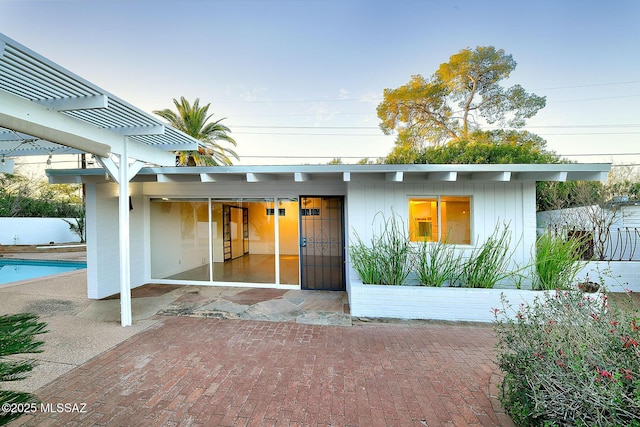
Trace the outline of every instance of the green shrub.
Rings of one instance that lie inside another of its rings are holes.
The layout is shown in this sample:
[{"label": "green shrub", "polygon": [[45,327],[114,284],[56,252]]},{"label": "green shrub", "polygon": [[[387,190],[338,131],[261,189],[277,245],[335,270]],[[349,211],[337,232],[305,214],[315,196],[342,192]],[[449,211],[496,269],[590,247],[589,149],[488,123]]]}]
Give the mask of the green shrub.
[{"label": "green shrub", "polygon": [[479,247],[474,249],[467,261],[463,265],[459,279],[464,287],[481,288],[492,288],[503,279],[514,274],[509,268],[511,255],[509,249],[511,233],[507,224],[503,224],[502,228],[497,224],[491,236]]},{"label": "green shrub", "polygon": [[365,284],[403,285],[412,270],[412,248],[406,232],[404,223],[397,215],[393,214],[390,218],[384,218],[379,234],[374,233],[371,239],[370,245],[365,244],[357,234],[355,234],[355,241],[350,247],[350,255],[353,266]]},{"label": "green shrub", "polygon": [[[498,338],[498,365],[505,375],[502,389],[501,402],[516,424],[523,426],[640,426],[640,319],[634,310],[624,311],[607,302],[606,294],[600,294],[600,299],[591,297],[575,289],[555,292],[546,298],[540,297],[531,305],[515,309],[504,300],[502,310],[496,310],[495,330]],[[515,316],[506,315],[514,312]]]},{"label": "green shrub", "polygon": [[455,246],[444,243],[423,241],[418,243],[415,254],[415,260],[414,264],[417,277],[421,285],[439,287],[446,284],[452,285],[458,276],[462,261],[460,255],[456,253]]},{"label": "green shrub", "polygon": [[548,232],[539,236],[536,242],[536,248],[535,269],[536,273],[534,285],[534,289],[541,290],[564,289],[568,289],[573,286],[577,275],[584,265],[581,260],[584,249],[581,241],[576,239],[563,239]]},{"label": "green shrub", "polygon": [[[28,359],[15,359],[7,360],[5,356],[42,352],[43,341],[35,340],[36,335],[45,333],[46,323],[38,321],[38,315],[23,313],[23,314],[7,315],[0,316],[0,381],[16,381],[26,377],[35,365],[35,361]],[[29,404],[37,402],[37,398],[30,393],[0,390],[0,426],[18,417],[22,414],[18,412],[5,411],[5,404]]]}]

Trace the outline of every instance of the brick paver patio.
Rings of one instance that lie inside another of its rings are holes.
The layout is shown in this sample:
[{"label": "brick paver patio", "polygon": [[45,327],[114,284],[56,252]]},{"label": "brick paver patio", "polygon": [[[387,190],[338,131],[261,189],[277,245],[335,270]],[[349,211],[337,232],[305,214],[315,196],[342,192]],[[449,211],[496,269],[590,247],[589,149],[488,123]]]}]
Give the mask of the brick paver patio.
[{"label": "brick paver patio", "polygon": [[360,426],[498,426],[512,424],[489,395],[491,378],[495,373],[495,338],[490,325],[427,323],[356,323],[350,327],[184,317],[165,317],[158,326],[140,333],[66,374],[36,393],[44,404],[71,403],[86,412],[60,412],[25,415],[11,425],[46,426]]}]

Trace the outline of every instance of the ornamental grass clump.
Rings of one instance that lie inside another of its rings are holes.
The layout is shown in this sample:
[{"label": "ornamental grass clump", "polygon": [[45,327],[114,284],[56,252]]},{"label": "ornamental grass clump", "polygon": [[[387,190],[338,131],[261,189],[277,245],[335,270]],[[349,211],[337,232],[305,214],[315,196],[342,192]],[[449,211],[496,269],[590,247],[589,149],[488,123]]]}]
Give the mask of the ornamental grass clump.
[{"label": "ornamental grass clump", "polygon": [[369,245],[365,244],[356,232],[355,240],[350,247],[350,255],[353,266],[364,283],[368,284],[403,285],[412,270],[412,249],[403,221],[393,214],[389,219],[382,216],[383,220],[379,234],[374,233]]},{"label": "ornamental grass clump", "polygon": [[535,273],[536,273],[533,288],[537,290],[570,289],[575,284],[576,276],[581,270],[585,263],[581,261],[582,255],[585,251],[585,247],[580,239],[564,239],[548,232],[539,236],[536,242]]},{"label": "ornamental grass clump", "polygon": [[478,248],[473,250],[468,259],[462,267],[459,279],[463,286],[474,288],[492,288],[500,281],[514,274],[509,267],[511,260],[511,254],[509,248],[511,238],[511,234],[507,224],[503,224],[502,231],[498,223],[491,236]]},{"label": "ornamental grass clump", "polygon": [[515,309],[503,298],[503,308],[494,310],[496,317],[494,325],[498,340],[498,365],[505,375],[500,398],[503,406],[518,426],[640,426],[640,320],[637,310],[623,310],[608,302],[606,294],[592,295],[573,290],[561,290],[538,297],[532,305],[523,305]]},{"label": "ornamental grass clump", "polygon": [[444,243],[423,241],[418,244],[415,254],[414,264],[417,278],[422,286],[428,286],[439,287],[445,285],[453,285],[458,277],[462,262],[460,256],[456,251],[455,246]]}]

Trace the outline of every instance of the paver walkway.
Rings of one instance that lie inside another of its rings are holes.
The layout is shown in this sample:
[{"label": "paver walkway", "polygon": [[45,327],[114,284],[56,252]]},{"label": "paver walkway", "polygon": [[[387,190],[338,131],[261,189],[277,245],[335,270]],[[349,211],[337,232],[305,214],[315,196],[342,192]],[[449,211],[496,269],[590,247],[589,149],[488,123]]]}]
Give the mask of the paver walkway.
[{"label": "paver walkway", "polygon": [[24,416],[11,425],[43,426],[237,426],[507,426],[512,425],[491,396],[490,381],[495,372],[494,334],[490,325],[451,324],[422,322],[376,323],[354,322],[353,326],[327,326],[282,322],[158,316],[162,319],[157,325],[136,335],[69,372],[36,393],[44,404],[71,403],[86,412],[50,412]]}]

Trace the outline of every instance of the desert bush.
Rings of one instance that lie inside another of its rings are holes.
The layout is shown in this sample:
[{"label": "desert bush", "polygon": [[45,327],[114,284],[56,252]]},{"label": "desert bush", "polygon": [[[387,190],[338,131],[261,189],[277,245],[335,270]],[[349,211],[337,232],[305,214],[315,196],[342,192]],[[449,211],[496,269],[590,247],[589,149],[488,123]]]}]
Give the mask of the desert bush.
[{"label": "desert bush", "polygon": [[615,305],[608,303],[605,293],[595,298],[574,289],[544,294],[531,305],[514,308],[504,299],[502,309],[496,311],[495,329],[498,339],[498,364],[504,375],[501,402],[516,424],[523,426],[640,426],[640,321],[635,310],[621,310]]},{"label": "desert bush", "polygon": [[539,236],[536,242],[535,273],[534,289],[541,290],[568,289],[573,286],[577,275],[584,265],[581,261],[584,250],[582,243],[579,239],[564,239],[548,232]]}]

